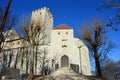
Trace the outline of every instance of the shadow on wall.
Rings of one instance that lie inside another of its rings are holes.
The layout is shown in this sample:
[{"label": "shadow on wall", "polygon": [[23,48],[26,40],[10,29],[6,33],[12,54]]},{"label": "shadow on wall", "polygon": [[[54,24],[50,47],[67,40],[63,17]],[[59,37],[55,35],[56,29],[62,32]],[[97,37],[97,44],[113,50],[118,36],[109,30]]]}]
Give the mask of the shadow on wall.
[{"label": "shadow on wall", "polygon": [[75,64],[70,64],[70,66],[72,69],[73,70],[78,73],[79,73],[79,65]]}]

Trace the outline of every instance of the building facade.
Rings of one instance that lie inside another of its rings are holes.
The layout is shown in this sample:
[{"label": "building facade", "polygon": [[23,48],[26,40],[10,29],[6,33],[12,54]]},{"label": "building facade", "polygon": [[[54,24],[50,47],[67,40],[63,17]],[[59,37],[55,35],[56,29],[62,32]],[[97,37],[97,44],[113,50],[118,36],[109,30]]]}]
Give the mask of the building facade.
[{"label": "building facade", "polygon": [[[33,11],[32,12],[31,20],[32,28],[30,28],[31,31],[34,30],[34,31],[42,28],[42,34],[37,38],[38,42],[37,46],[32,44],[30,46],[29,42],[25,41],[25,39],[23,38],[19,38],[15,31],[13,30],[9,30],[8,33],[9,34],[7,40],[6,38],[5,46],[3,49],[3,51],[1,53],[1,58],[2,64],[3,64],[8,67],[16,68],[21,70],[21,73],[29,73],[31,68],[31,66],[35,66],[33,68],[33,73],[37,74],[41,74],[41,71],[45,70],[49,70],[48,73],[52,72],[60,68],[66,67],[70,67],[71,68],[75,71],[84,75],[91,75],[89,55],[88,49],[81,39],[74,38],[74,33],[72,28],[65,24],[62,24],[54,28],[53,27],[53,17],[48,8],[45,7],[43,8]],[[39,37],[43,36],[43,35],[47,36],[42,39],[38,39]],[[14,36],[14,38],[8,38],[12,36]],[[44,44],[39,44],[42,42]],[[33,35],[31,33],[29,34]],[[39,30],[38,33],[40,32]],[[37,23],[37,27],[36,25]],[[32,65],[31,64],[32,61]]]}]

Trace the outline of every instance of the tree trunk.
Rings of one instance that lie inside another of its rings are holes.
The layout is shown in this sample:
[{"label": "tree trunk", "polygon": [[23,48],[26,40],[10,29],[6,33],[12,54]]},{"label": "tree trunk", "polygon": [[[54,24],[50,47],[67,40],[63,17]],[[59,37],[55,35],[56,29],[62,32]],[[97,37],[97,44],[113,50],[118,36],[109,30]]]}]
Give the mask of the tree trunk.
[{"label": "tree trunk", "polygon": [[29,63],[27,59],[26,61],[26,74],[28,74],[28,70],[29,66],[28,67]]},{"label": "tree trunk", "polygon": [[8,2],[5,13],[3,18],[2,23],[0,27],[0,52],[2,50],[1,46],[4,41],[4,37],[2,33],[5,26],[5,25],[9,11],[9,10],[12,0],[8,0]]},{"label": "tree trunk", "polygon": [[28,67],[29,63],[29,54],[27,50],[26,53],[26,74],[28,74],[28,70],[29,66]]},{"label": "tree trunk", "polygon": [[30,58],[30,75],[33,75],[34,73],[34,46],[32,44],[31,51],[32,49],[30,56],[31,60]]},{"label": "tree trunk", "polygon": [[18,60],[18,54],[19,56],[18,52],[16,55],[14,67],[16,70],[17,66]]},{"label": "tree trunk", "polygon": [[100,66],[99,57],[96,57],[95,55],[95,60],[96,72],[97,77],[102,77],[102,74]]},{"label": "tree trunk", "polygon": [[38,47],[36,46],[35,58],[35,74],[37,74],[37,51]]},{"label": "tree trunk", "polygon": [[3,64],[2,65],[6,67],[7,63],[7,56],[4,52],[3,55]]},{"label": "tree trunk", "polygon": [[10,67],[12,59],[13,54],[14,53],[10,51],[9,58],[8,67]]},{"label": "tree trunk", "polygon": [[24,58],[22,57],[24,57],[22,52],[21,57],[21,68],[23,68]]},{"label": "tree trunk", "polygon": [[1,28],[0,31],[1,29],[0,33],[2,31],[5,26],[5,25],[9,11],[9,10],[12,0],[8,0],[8,2],[4,16],[2,22]]}]

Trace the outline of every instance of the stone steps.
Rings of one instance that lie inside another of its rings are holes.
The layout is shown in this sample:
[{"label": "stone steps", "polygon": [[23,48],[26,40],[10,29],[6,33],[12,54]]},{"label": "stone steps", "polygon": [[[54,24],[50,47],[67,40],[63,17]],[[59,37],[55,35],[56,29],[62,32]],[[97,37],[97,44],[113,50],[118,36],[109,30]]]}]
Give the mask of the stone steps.
[{"label": "stone steps", "polygon": [[[84,76],[80,75],[72,70],[71,68],[67,67],[62,67],[64,68],[60,68],[54,72],[47,76],[46,77],[45,75],[43,80],[89,80]],[[42,80],[43,77],[35,79],[36,80]]]}]

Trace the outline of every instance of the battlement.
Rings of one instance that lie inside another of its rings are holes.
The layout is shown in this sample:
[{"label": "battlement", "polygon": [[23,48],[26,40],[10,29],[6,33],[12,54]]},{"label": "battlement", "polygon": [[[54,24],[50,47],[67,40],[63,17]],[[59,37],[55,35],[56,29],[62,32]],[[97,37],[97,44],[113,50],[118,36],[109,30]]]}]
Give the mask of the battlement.
[{"label": "battlement", "polygon": [[33,12],[37,12],[43,10],[48,10],[49,12],[49,8],[45,7],[38,9],[33,11]]},{"label": "battlement", "polygon": [[45,13],[45,10],[52,19],[53,17],[53,16],[51,12],[50,13],[49,8],[45,7],[32,11],[32,14],[40,14],[40,15]]}]

